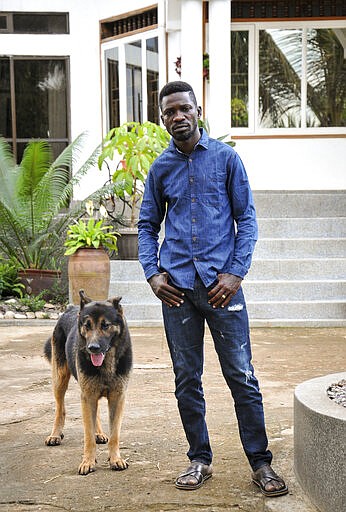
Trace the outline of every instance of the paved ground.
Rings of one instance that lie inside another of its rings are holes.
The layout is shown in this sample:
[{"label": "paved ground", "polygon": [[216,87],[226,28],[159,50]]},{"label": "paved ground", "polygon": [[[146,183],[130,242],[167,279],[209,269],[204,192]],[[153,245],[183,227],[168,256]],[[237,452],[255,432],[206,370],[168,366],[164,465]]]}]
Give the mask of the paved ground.
[{"label": "paved ground", "polygon": [[[172,371],[162,329],[131,328],[135,359],[135,366],[130,383],[121,443],[123,455],[128,458],[130,466],[125,472],[112,472],[107,468],[107,446],[98,446],[98,471],[87,476],[78,476],[77,469],[81,459],[83,435],[77,383],[71,381],[67,397],[67,418],[63,445],[56,447],[46,447],[43,440],[50,432],[53,419],[53,400],[49,365],[42,356],[42,346],[52,327],[27,321],[19,326],[0,324],[0,363],[1,431],[0,472],[1,478],[0,511],[69,511],[88,512],[121,510],[125,512],[191,511],[196,512],[240,511],[247,512],[316,512],[297,483],[293,470],[293,395],[296,384],[311,378],[342,371],[346,348],[346,329],[252,329],[254,363],[264,397],[267,427],[271,448],[275,457],[274,468],[286,478],[290,488],[289,496],[272,499],[264,498],[250,480],[250,471],[240,446],[232,403],[220,372],[210,336],[206,336],[206,363],[204,385],[208,408],[208,422],[214,454],[214,476],[199,491],[189,492],[176,490],[173,484],[174,478],[186,465],[186,445],[175,405]],[[106,422],[106,403],[102,403],[102,416]]]}]

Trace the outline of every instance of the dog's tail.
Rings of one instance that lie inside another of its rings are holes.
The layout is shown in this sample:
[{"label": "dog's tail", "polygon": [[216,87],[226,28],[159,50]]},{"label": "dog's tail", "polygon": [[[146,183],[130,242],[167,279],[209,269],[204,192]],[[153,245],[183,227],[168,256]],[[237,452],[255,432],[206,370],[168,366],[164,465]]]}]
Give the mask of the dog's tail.
[{"label": "dog's tail", "polygon": [[51,362],[52,354],[52,337],[49,337],[45,343],[44,348],[44,354],[48,361]]}]

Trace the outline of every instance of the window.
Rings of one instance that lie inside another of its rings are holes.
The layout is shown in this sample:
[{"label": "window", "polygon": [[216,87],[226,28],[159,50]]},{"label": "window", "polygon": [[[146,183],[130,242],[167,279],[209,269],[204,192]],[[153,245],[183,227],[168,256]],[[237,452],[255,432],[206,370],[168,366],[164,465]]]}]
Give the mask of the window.
[{"label": "window", "polygon": [[154,30],[102,43],[104,88],[104,109],[106,113],[106,131],[123,123],[132,121],[141,122],[148,120],[159,124],[159,116],[158,98],[159,90],[159,71],[158,38],[157,31]]},{"label": "window", "polygon": [[[342,22],[295,22],[243,24],[232,24],[231,42],[232,46],[231,79],[231,93],[232,97],[231,110],[232,126],[247,129],[254,132],[276,129],[297,130],[309,133],[334,128],[343,131],[346,126],[346,28]],[[253,104],[248,100],[253,97]]]},{"label": "window", "polygon": [[68,110],[68,58],[50,58],[0,57],[0,110],[3,114],[0,118],[0,135],[6,138],[12,145],[18,160],[20,160],[26,143],[33,138],[39,138],[51,142],[55,157],[68,145],[69,139]]},{"label": "window", "polygon": [[0,15],[0,32],[20,34],[65,34],[69,33],[69,17],[68,13],[62,13],[20,12],[12,12],[6,13],[2,12]]}]

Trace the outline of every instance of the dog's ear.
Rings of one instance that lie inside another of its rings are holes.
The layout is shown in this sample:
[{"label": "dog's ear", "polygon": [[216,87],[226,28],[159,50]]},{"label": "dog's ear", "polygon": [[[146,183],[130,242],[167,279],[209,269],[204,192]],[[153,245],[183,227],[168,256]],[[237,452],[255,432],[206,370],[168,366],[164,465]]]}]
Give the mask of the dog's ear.
[{"label": "dog's ear", "polygon": [[79,290],[80,302],[80,309],[82,309],[85,305],[86,304],[92,302],[92,299],[86,295],[83,289],[81,289]]},{"label": "dog's ear", "polygon": [[114,308],[120,312],[123,312],[121,304],[120,306],[120,302],[122,298],[123,297],[116,296],[118,297],[113,297],[108,299],[109,302],[112,303]]}]

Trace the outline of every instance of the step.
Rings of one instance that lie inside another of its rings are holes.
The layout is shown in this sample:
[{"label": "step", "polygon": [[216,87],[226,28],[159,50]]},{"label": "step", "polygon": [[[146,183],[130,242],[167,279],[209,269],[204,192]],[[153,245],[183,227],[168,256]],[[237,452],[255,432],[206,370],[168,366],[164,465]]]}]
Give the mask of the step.
[{"label": "step", "polygon": [[[297,325],[304,326],[346,326],[346,301],[337,301],[247,301],[247,307],[251,326],[269,325],[276,326],[284,325],[289,326],[293,326]],[[123,304],[124,311],[129,325],[136,326],[162,326],[162,315],[160,303],[150,304]]]},{"label": "step", "polygon": [[259,232],[259,238],[333,238],[346,237],[346,217],[322,217],[320,218],[258,218]]},{"label": "step", "polygon": [[[251,267],[246,279],[253,279],[272,280],[279,279],[283,280],[299,278],[301,280],[324,279],[329,280],[346,278],[346,258],[307,258],[303,259],[291,258],[287,259],[279,258],[258,258],[255,250],[255,252]],[[111,284],[129,280],[146,282],[142,267],[138,261],[133,261],[111,260]]]},{"label": "step", "polygon": [[[315,300],[322,300],[339,299],[346,300],[346,280],[315,280],[311,281],[303,280],[250,280],[246,279],[243,283],[243,288],[247,298],[253,300],[260,300],[264,298],[267,300],[306,300],[312,298]],[[156,298],[147,282],[143,281],[120,281],[111,285],[111,295],[118,295],[122,296],[122,303],[137,303],[135,302],[149,303],[153,302]]]},{"label": "step", "polygon": [[307,238],[303,239],[295,238],[278,239],[274,238],[262,238],[256,243],[255,252],[257,258],[275,257],[282,258],[304,258],[329,257],[329,256],[345,258],[346,256],[346,238]]},{"label": "step", "polygon": [[285,217],[346,217],[346,191],[339,191],[253,191],[254,199],[257,215],[259,217],[276,217],[280,218]]},{"label": "step", "polygon": [[346,279],[346,258],[312,258],[298,259],[294,258],[286,259],[277,258],[273,259],[264,259],[258,258],[255,250],[254,258],[248,274],[245,279],[256,279],[273,280],[277,279],[286,280],[298,278],[302,280],[323,279]]}]

